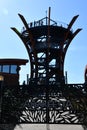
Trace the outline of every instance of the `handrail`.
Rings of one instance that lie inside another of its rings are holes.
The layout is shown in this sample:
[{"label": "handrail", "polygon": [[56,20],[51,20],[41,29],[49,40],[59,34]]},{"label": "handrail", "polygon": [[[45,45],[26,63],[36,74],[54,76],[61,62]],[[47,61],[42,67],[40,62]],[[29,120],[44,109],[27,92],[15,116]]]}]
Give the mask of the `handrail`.
[{"label": "handrail", "polygon": [[[40,20],[28,23],[29,28],[37,27],[40,26],[44,26],[48,25],[48,17],[47,17],[40,19]],[[61,27],[68,28],[68,24],[65,23],[60,21],[55,21],[51,19],[50,20],[50,26],[57,26]],[[24,26],[21,31],[22,32],[26,31],[26,28]],[[69,30],[72,31],[72,29]]]}]

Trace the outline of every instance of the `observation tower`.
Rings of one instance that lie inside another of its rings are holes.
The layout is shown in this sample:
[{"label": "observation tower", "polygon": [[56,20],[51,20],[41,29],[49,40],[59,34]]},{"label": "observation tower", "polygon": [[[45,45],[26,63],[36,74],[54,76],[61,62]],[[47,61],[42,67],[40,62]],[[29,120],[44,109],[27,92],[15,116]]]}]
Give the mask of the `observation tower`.
[{"label": "observation tower", "polygon": [[22,40],[27,50],[29,56],[30,62],[31,71],[30,78],[30,82],[31,84],[34,83],[38,85],[43,84],[43,85],[56,84],[63,84],[65,83],[64,68],[64,62],[66,53],[69,46],[74,37],[82,30],[80,29],[78,29],[74,32],[73,33],[72,26],[78,17],[78,15],[73,17],[69,24],[63,24],[62,22],[60,23],[55,21],[50,18],[50,12],[51,8],[49,7],[48,17],[43,18],[37,21],[31,22],[32,23],[27,23],[24,17],[20,14],[18,14],[22,21],[24,25],[24,26],[21,33],[15,28],[12,28]]}]

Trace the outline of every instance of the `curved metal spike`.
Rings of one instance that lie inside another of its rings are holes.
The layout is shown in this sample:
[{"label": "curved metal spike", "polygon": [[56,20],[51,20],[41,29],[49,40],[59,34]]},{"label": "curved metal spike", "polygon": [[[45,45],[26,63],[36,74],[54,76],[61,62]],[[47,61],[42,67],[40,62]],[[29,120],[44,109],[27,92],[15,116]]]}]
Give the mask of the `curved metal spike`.
[{"label": "curved metal spike", "polygon": [[[72,26],[78,17],[80,15],[75,15],[77,16],[74,16],[68,26],[67,31],[65,35],[63,43],[65,42],[68,36],[70,30]],[[62,43],[62,45],[63,45],[63,44]]]},{"label": "curved metal spike", "polygon": [[20,37],[23,42],[24,42],[22,38],[21,34],[15,27],[11,27],[12,30]]},{"label": "curved metal spike", "polygon": [[80,28],[76,30],[73,34],[73,38],[83,29]]},{"label": "curved metal spike", "polygon": [[27,30],[29,28],[27,23],[23,15],[19,14],[18,14],[24,24]]},{"label": "curved metal spike", "polygon": [[25,26],[27,31],[28,31],[28,35],[33,47],[34,47],[34,43],[35,45],[34,40],[32,34],[29,28],[28,24],[25,19],[23,15],[19,14],[18,14]]},{"label": "curved metal spike", "polygon": [[77,15],[73,17],[68,26],[68,29],[70,29],[78,17],[80,15]]}]

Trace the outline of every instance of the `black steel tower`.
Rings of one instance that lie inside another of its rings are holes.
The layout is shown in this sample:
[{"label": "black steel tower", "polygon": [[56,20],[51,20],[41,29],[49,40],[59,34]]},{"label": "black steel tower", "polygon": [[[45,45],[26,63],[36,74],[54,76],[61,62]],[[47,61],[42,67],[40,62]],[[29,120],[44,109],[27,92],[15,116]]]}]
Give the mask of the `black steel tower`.
[{"label": "black steel tower", "polygon": [[24,26],[21,33],[15,28],[12,28],[18,35],[20,37],[24,44],[28,52],[28,53],[30,60],[31,67],[30,82],[38,84],[48,84],[46,85],[53,84],[58,84],[65,83],[64,72],[64,61],[67,50],[73,38],[78,34],[81,29],[78,29],[74,32],[73,33],[72,26],[78,17],[78,15],[73,17],[73,18],[69,24],[66,24],[58,23],[50,18],[50,7],[48,17],[46,17],[37,21],[32,22],[28,24],[25,19],[20,13],[19,16],[24,24]]}]

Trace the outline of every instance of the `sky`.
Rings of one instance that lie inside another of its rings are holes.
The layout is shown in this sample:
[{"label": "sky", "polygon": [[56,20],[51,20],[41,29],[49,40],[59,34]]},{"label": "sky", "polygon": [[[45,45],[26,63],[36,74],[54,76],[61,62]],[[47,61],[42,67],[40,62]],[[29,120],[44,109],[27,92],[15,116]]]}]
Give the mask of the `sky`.
[{"label": "sky", "polygon": [[[22,14],[26,19],[29,24],[31,21],[38,20],[46,16],[46,11],[48,11],[48,8],[51,7],[51,19],[55,20],[56,21],[61,21],[68,24],[74,16],[79,14],[79,16],[72,28],[74,32],[77,28],[82,28],[82,30],[73,40],[68,49],[65,60],[64,70],[68,72],[68,83],[84,83],[84,70],[87,63],[87,41],[86,37],[87,33],[87,20],[86,16],[87,8],[87,0],[71,0],[73,1],[68,0],[64,1],[66,0],[0,0],[0,58],[19,58],[28,59],[28,55],[26,50],[22,42],[18,36],[11,30],[11,27],[15,27],[20,31],[22,30],[23,24],[18,15],[18,13]],[[26,80],[26,74],[29,73],[29,62],[26,66],[22,66],[20,81],[22,83],[23,80]]]}]

